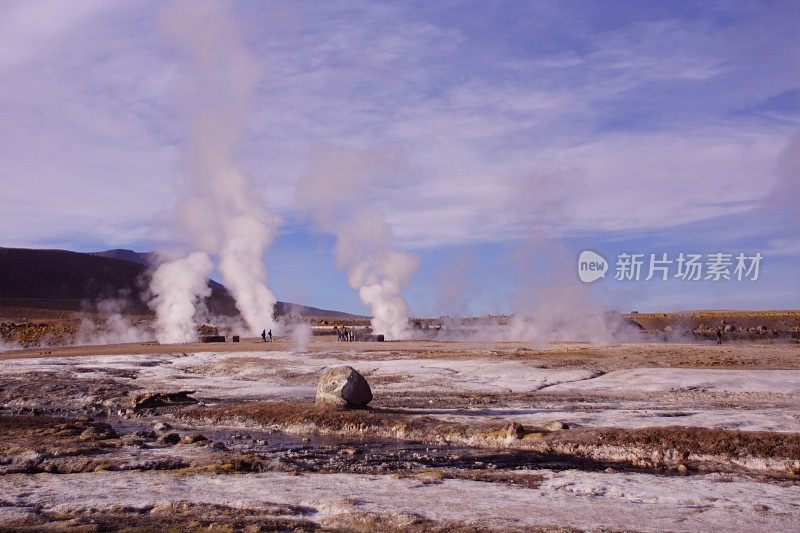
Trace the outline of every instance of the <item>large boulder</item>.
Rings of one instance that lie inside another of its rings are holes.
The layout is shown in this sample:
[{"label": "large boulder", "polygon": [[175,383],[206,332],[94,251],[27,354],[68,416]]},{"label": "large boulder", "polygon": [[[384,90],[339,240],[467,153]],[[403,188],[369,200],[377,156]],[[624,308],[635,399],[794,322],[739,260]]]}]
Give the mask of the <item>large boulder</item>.
[{"label": "large boulder", "polygon": [[357,408],[364,408],[373,398],[370,386],[364,377],[357,371],[349,366],[343,366],[326,369],[322,374],[318,383],[316,395],[316,402],[320,404],[329,404],[346,407]]}]

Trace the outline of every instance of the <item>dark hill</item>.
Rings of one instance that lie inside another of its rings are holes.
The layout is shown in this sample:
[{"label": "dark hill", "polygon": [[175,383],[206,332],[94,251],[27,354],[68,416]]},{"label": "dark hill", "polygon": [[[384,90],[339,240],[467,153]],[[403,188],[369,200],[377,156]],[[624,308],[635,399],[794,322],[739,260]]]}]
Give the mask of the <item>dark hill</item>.
[{"label": "dark hill", "polygon": [[[123,260],[140,264],[148,267],[156,264],[157,258],[155,252],[138,252],[126,249],[113,249],[92,253],[91,255]],[[209,283],[210,288],[228,292],[227,289],[220,283],[210,278]]]},{"label": "dark hill", "polygon": [[[78,311],[94,309],[97,302],[104,299],[123,297],[130,302],[129,312],[137,314],[150,314],[149,310],[142,298],[147,286],[146,274],[147,266],[152,254],[119,249],[95,253],[81,253],[62,250],[51,250],[8,248],[0,247],[0,307],[22,307],[40,309]],[[211,313],[232,316],[238,314],[233,299],[222,284],[209,280],[212,295],[206,299],[206,304]],[[324,317],[355,317],[349,314],[282,302],[277,302],[276,315],[287,314],[290,310],[295,314]]]},{"label": "dark hill", "polygon": [[116,259],[123,260],[147,266],[150,266],[153,262],[155,258],[153,253],[149,252],[136,252],[132,250],[124,249],[113,249],[92,253],[91,255]]},{"label": "dark hill", "polygon": [[[0,306],[73,311],[94,310],[98,301],[111,298],[123,298],[130,303],[129,312],[137,314],[151,313],[142,298],[146,288],[146,266],[139,263],[97,255],[60,250],[51,250],[0,248]],[[236,311],[233,300],[224,290],[212,289],[212,295],[205,300],[209,310],[217,314],[234,315]]]}]

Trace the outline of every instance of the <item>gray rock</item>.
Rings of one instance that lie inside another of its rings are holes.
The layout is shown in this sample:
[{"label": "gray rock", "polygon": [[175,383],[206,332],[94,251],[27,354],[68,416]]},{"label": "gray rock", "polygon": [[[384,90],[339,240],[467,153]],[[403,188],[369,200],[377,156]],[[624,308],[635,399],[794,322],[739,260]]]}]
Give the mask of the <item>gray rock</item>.
[{"label": "gray rock", "polygon": [[173,445],[178,443],[182,440],[178,433],[168,433],[158,437],[157,442],[164,444]]},{"label": "gray rock", "polygon": [[555,431],[564,430],[568,429],[569,426],[565,423],[558,421],[551,421],[546,424],[545,423],[545,428],[551,431]]},{"label": "gray rock", "polygon": [[197,400],[189,397],[197,391],[192,390],[181,390],[173,392],[147,392],[135,396],[132,401],[132,409],[154,408],[173,405],[176,404],[197,403]]},{"label": "gray rock", "polygon": [[97,423],[96,424],[85,429],[79,436],[79,440],[83,441],[102,440],[117,438],[118,436],[111,426]]},{"label": "gray rock", "polygon": [[517,422],[512,422],[506,429],[506,434],[509,439],[520,439],[524,437],[526,431],[523,425]]},{"label": "gray rock", "polygon": [[153,427],[155,431],[161,432],[170,430],[173,427],[169,424],[164,422],[156,422]]},{"label": "gray rock", "polygon": [[193,434],[191,435],[185,436],[180,440],[180,444],[194,444],[208,441],[207,437],[203,435],[199,434]]},{"label": "gray rock", "polygon": [[328,404],[346,407],[364,408],[373,398],[370,386],[364,377],[349,365],[326,369],[322,374],[318,383],[316,395],[316,402],[320,404]]}]

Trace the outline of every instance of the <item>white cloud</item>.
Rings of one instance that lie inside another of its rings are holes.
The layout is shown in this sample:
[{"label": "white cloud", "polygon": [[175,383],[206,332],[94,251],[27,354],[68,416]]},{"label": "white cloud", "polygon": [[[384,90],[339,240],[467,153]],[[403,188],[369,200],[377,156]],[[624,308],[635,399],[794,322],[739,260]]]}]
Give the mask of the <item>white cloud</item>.
[{"label": "white cloud", "polygon": [[793,236],[782,238],[778,238],[768,241],[767,246],[763,252],[766,256],[777,257],[800,257],[800,238]]},{"label": "white cloud", "polygon": [[41,55],[51,52],[61,37],[90,20],[92,16],[112,7],[114,3],[106,0],[75,0],[68,2],[56,0],[26,0],[8,2],[0,7],[0,72],[34,60],[41,60]]},{"label": "white cloud", "polygon": [[[374,197],[402,241],[409,247],[524,238],[529,231],[550,233],[648,231],[746,211],[757,205],[772,188],[774,160],[793,126],[758,123],[728,116],[718,100],[752,101],[785,88],[791,75],[772,71],[756,79],[746,78],[756,66],[740,44],[734,52],[726,45],[739,26],[753,23],[733,20],[726,28],[707,21],[667,20],[621,24],[603,31],[562,32],[558,25],[542,25],[525,37],[531,46],[523,52],[484,47],[480,38],[450,19],[427,18],[400,5],[278,2],[268,10],[259,5],[237,5],[249,25],[248,42],[262,60],[263,82],[251,114],[251,134],[241,152],[249,172],[263,188],[271,207],[290,215],[294,212],[294,186],[313,147],[320,143],[375,149],[384,146],[405,153],[412,171]],[[174,111],[182,71],[153,32],[153,4],[127,4],[110,11],[106,2],[64,3],[13,3],[0,18],[0,112],[5,120],[0,125],[0,201],[9,208],[0,215],[0,233],[14,242],[34,242],[55,234],[93,234],[113,245],[154,236],[144,228],[171,203],[178,143],[183,131]],[[690,114],[660,104],[682,87]],[[641,124],[627,114],[652,114]],[[748,80],[740,86],[730,85],[730,76]],[[605,122],[620,119],[613,131]],[[778,51],[773,34],[769,50]]]}]

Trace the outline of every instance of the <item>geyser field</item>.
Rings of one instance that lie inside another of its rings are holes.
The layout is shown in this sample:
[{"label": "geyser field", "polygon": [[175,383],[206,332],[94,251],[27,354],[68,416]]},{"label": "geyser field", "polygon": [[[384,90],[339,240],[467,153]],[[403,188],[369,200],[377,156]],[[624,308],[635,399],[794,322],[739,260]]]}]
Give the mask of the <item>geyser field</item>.
[{"label": "geyser field", "polygon": [[323,531],[349,533],[622,532],[800,532],[800,11],[800,0],[640,2],[630,0],[445,2],[233,0],[3,0],[0,8],[0,532],[208,532]]},{"label": "geyser field", "polygon": [[[417,341],[340,343],[328,335],[313,337],[304,351],[296,351],[287,337],[268,343],[246,338],[241,343],[164,345],[150,343],[83,347],[52,347],[3,352],[0,363],[0,492],[0,527],[12,530],[259,530],[426,531],[587,530],[797,530],[800,518],[800,348],[791,340],[672,343],[552,344],[538,350],[516,342]],[[350,364],[368,380],[375,398],[364,411],[314,404],[317,380],[325,368]]]}]

